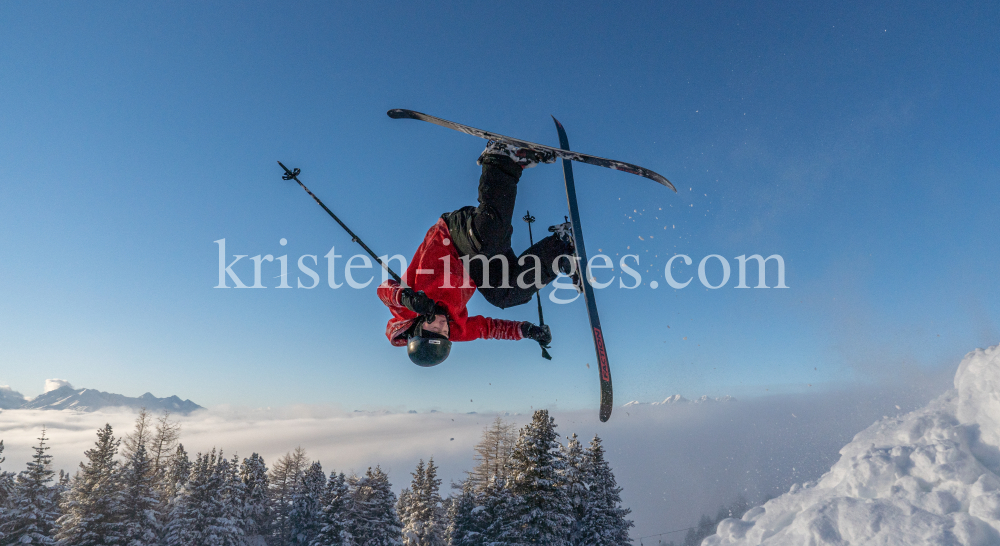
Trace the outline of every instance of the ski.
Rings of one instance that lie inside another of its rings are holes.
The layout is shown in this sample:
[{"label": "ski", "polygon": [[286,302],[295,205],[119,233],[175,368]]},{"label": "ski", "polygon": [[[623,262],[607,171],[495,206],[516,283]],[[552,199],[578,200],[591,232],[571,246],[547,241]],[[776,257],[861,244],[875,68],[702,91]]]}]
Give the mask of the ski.
[{"label": "ski", "polygon": [[638,175],[655,181],[677,192],[673,184],[661,175],[643,167],[628,163],[570,151],[566,148],[561,149],[518,139],[486,131],[446,120],[411,110],[401,109],[392,109],[387,112],[388,116],[394,119],[414,119],[428,122],[474,136],[490,140],[499,141],[519,147],[540,151],[550,152],[565,160],[571,160]]},{"label": "ski", "polygon": [[[608,359],[593,289],[589,281],[590,277],[589,266],[585,249],[572,169],[572,165],[569,158],[563,157],[563,169],[566,192],[577,258],[577,267],[582,268],[581,282],[595,346],[599,373],[601,398],[599,416],[602,423],[609,420],[613,408],[613,390]],[[553,117],[558,133],[561,150],[569,151],[569,143],[564,127]]]}]

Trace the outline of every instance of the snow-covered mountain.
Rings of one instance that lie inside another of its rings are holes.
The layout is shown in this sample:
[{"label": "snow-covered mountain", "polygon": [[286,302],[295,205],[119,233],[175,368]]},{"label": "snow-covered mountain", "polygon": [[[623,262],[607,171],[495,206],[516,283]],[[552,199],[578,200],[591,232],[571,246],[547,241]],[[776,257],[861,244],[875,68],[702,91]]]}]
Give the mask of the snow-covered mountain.
[{"label": "snow-covered mountain", "polygon": [[954,380],[954,387],[925,407],[897,418],[884,418],[855,436],[840,452],[840,460],[816,482],[793,485],[789,492],[747,512],[741,519],[725,519],[718,525],[717,534],[704,539],[703,546],[882,544],[887,545],[1000,545],[1000,345],[969,353],[960,364]]},{"label": "snow-covered mountain", "polygon": [[19,392],[12,389],[6,385],[0,385],[0,410],[5,409],[11,409],[18,408],[25,403],[25,397]]},{"label": "snow-covered mountain", "polygon": [[0,409],[72,410],[90,412],[106,408],[123,407],[138,409],[144,407],[152,412],[168,411],[180,414],[187,414],[199,409],[205,409],[189,400],[182,400],[175,396],[159,398],[148,392],[139,397],[130,397],[86,388],[76,389],[67,382],[59,380],[47,380],[46,392],[32,399],[27,399],[18,392],[6,387],[0,386]]},{"label": "snow-covered mountain", "polygon": [[662,401],[656,402],[649,402],[631,401],[622,405],[622,407],[649,406],[667,405],[672,404],[693,403],[730,402],[737,400],[733,397],[728,395],[720,397],[712,398],[706,395],[700,397],[693,400],[690,400],[679,394],[675,394],[666,398]]}]

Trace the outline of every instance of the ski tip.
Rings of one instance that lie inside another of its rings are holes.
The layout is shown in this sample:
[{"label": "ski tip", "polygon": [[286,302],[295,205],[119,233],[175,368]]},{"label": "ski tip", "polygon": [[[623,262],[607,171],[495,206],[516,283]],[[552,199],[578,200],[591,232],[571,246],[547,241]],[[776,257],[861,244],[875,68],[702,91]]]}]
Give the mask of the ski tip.
[{"label": "ski tip", "polygon": [[551,116],[558,128],[563,128],[563,125],[553,116]]},{"label": "ski tip", "polygon": [[611,413],[611,409],[609,408],[606,410],[602,407],[599,417],[601,422],[606,422],[610,419]]},{"label": "ski tip", "polygon": [[387,114],[390,118],[394,119],[413,118],[412,111],[403,109],[391,109],[387,111]]}]

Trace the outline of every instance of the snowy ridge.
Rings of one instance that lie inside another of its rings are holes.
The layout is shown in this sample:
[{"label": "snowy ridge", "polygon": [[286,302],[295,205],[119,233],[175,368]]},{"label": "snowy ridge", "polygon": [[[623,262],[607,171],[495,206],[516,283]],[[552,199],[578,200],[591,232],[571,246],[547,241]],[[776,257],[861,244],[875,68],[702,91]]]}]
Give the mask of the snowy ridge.
[{"label": "snowy ridge", "polygon": [[[26,400],[20,393],[7,389],[6,397],[0,399],[0,409],[68,410],[86,412],[91,412],[113,407],[126,407],[136,409],[144,407],[152,412],[168,411],[179,414],[188,414],[203,407],[189,400],[182,400],[175,396],[164,398],[158,398],[148,392],[139,397],[131,397],[90,389],[75,389],[68,383],[62,382],[61,386],[46,392],[30,400]],[[0,389],[0,397],[5,396],[4,392]]]},{"label": "snowy ridge", "polygon": [[25,397],[19,392],[6,385],[0,385],[0,410],[5,409],[13,409],[21,407],[25,402]]},{"label": "snowy ridge", "polygon": [[704,395],[693,400],[688,399],[679,394],[675,394],[659,402],[649,402],[631,401],[622,405],[622,407],[649,406],[653,406],[683,403],[702,403],[725,402],[733,402],[737,399],[729,395],[713,398]]},{"label": "snowy ridge", "polygon": [[840,452],[840,460],[816,482],[793,485],[789,492],[747,512],[741,519],[723,519],[715,534],[705,539],[702,546],[745,545],[845,545],[852,544],[911,545],[937,544],[974,545],[1000,544],[1000,357],[1000,346],[970,352],[960,364],[953,383],[955,387],[922,408],[897,418],[885,418],[856,435]]}]

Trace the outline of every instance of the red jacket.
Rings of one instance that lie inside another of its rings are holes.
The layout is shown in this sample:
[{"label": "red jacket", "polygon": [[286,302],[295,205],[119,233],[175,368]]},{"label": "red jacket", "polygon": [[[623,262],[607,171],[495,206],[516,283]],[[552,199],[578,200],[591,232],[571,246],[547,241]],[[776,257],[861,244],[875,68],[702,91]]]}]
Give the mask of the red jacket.
[{"label": "red jacket", "polygon": [[[446,308],[449,320],[449,340],[454,341],[469,341],[477,339],[496,339],[521,340],[520,322],[476,316],[468,316],[467,303],[476,292],[476,287],[468,277],[458,253],[451,242],[449,230],[443,219],[438,219],[437,223],[428,231],[423,242],[418,248],[403,278],[415,292],[423,290],[426,295]],[[378,287],[377,293],[382,302],[389,308],[393,316],[387,323],[386,336],[394,346],[405,346],[407,341],[404,335],[417,318],[417,314],[403,306],[400,299],[402,288],[395,280],[388,280]]]}]

